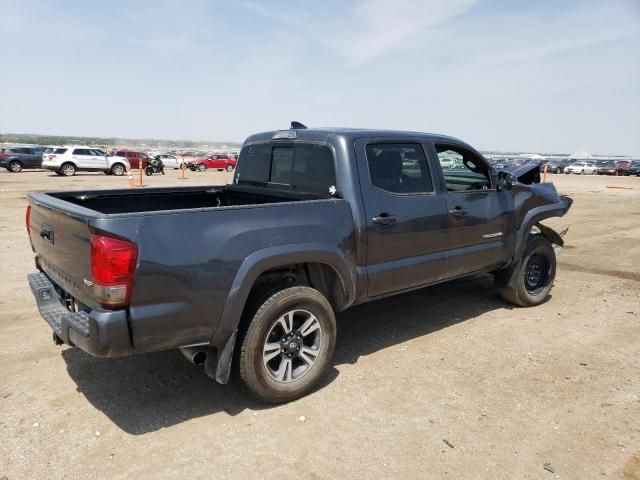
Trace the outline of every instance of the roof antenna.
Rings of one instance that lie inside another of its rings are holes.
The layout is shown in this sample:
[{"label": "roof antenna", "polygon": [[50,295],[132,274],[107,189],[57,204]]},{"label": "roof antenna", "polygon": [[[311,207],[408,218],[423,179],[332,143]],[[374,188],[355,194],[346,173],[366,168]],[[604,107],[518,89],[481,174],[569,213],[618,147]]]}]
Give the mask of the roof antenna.
[{"label": "roof antenna", "polygon": [[292,130],[303,129],[307,129],[307,126],[297,121],[292,121],[291,124],[290,129]]}]

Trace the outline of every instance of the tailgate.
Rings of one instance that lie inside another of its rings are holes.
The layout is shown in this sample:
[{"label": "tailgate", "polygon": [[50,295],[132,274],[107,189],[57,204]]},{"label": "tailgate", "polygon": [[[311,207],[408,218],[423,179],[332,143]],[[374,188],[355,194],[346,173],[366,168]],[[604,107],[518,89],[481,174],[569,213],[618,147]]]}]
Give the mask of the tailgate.
[{"label": "tailgate", "polygon": [[[91,280],[90,261],[90,239],[91,233],[88,225],[90,217],[85,214],[91,211],[49,196],[45,194],[29,194],[31,209],[30,220],[31,242],[36,254],[37,263],[45,273],[66,292],[79,301],[94,308],[97,304],[90,287],[85,284],[85,279]],[[62,209],[60,203],[66,203]],[[77,210],[85,210],[84,214]]]}]

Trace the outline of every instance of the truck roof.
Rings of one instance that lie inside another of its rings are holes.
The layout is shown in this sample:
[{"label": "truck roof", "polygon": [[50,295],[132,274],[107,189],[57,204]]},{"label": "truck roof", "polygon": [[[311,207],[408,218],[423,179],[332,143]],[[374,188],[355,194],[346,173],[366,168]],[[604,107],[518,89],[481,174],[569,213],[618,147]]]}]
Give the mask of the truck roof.
[{"label": "truck roof", "polygon": [[290,140],[301,140],[321,142],[328,142],[330,138],[341,138],[350,141],[363,137],[389,137],[413,139],[420,138],[435,141],[454,141],[459,144],[468,145],[464,142],[454,137],[439,134],[407,131],[355,128],[333,127],[322,127],[318,128],[296,129],[286,129],[262,132],[250,136],[244,141],[247,143],[252,142],[273,140],[275,135],[280,134],[280,139],[287,139],[286,135],[291,134]]}]

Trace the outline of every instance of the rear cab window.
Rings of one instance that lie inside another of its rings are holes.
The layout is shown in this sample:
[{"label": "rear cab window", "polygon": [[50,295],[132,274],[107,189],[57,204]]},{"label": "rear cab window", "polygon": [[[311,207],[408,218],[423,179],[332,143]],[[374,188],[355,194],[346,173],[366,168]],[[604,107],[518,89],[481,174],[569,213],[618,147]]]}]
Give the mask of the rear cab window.
[{"label": "rear cab window", "polygon": [[335,193],[336,181],[333,153],[326,145],[298,142],[267,142],[245,145],[240,153],[234,183],[238,185],[249,185],[288,190],[304,193],[310,193],[322,198],[328,198]]}]

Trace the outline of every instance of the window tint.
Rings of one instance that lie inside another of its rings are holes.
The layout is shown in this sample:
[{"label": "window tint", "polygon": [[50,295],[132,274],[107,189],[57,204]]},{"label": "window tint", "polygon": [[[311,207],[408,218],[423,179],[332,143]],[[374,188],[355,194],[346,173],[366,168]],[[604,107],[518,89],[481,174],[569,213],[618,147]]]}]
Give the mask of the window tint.
[{"label": "window tint", "polygon": [[92,155],[90,150],[88,149],[74,149],[73,154],[76,155]]},{"label": "window tint", "polygon": [[309,144],[300,144],[295,146],[295,155],[291,178],[292,189],[299,191],[313,193],[328,198],[331,194],[331,188],[335,188],[336,183],[333,156],[329,148],[324,146]]},{"label": "window tint", "polygon": [[380,143],[367,145],[366,152],[371,184],[388,192],[405,194],[412,193],[426,193],[434,191],[424,152],[420,144],[404,143]]},{"label": "window tint", "polygon": [[459,191],[469,191],[482,190],[491,188],[489,173],[485,163],[476,154],[463,148],[452,146],[436,144],[436,149],[439,161],[448,191],[452,192]]},{"label": "window tint", "polygon": [[275,147],[274,145],[272,155],[271,168],[270,183],[277,183],[289,185],[291,184],[291,174],[293,165],[294,153],[294,147]]},{"label": "window tint", "polygon": [[68,149],[66,148],[56,148],[53,153],[58,154],[62,154],[66,153]]},{"label": "window tint", "polygon": [[242,148],[235,178],[237,184],[267,185],[269,178],[271,156],[271,143],[265,143],[263,144],[250,144]]},{"label": "window tint", "polygon": [[299,144],[275,145],[270,143],[246,145],[240,152],[235,180],[237,184],[248,184],[268,186],[274,183],[274,188],[280,188],[284,187],[296,191],[310,193],[326,198],[330,197],[335,190],[335,172],[332,152],[326,146],[300,143]]}]

